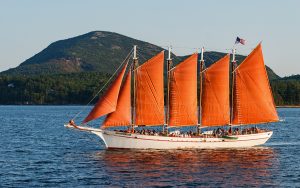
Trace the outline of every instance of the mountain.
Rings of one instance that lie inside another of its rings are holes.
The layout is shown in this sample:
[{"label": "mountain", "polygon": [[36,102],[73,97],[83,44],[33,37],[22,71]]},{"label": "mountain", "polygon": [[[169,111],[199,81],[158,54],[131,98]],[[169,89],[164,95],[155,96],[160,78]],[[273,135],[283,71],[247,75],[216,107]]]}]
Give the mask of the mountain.
[{"label": "mountain", "polygon": [[134,45],[138,45],[139,52],[139,56],[147,59],[164,49],[155,45],[128,37],[116,33],[101,31],[88,32],[89,33],[72,38],[58,41],[51,44],[46,48],[37,54],[23,62],[18,67],[5,71],[4,74],[23,74],[25,75],[42,74],[68,73],[93,71],[107,73],[112,73],[124,59],[131,50]]},{"label": "mountain", "polygon": [[[16,68],[3,72],[7,74],[22,74],[26,75],[56,73],[66,73],[90,71],[99,71],[103,72],[113,70],[114,66],[122,60],[130,50],[132,48],[131,44],[138,43],[138,41],[115,33],[105,32],[91,32],[89,33],[72,38],[55,42],[51,44],[46,48],[37,54],[23,62]],[[148,48],[159,51],[159,49],[155,49],[155,46],[149,44]],[[113,56],[113,54],[118,54],[117,56]]]},{"label": "mountain", "polygon": [[[133,45],[138,45],[138,53],[139,61],[142,63],[164,49],[153,44],[128,37],[117,33],[102,31],[94,31],[79,36],[55,42],[51,44],[46,48],[40,52],[25,61],[15,68],[10,69],[1,73],[7,75],[29,75],[52,74],[79,73],[82,72],[98,72],[111,74],[125,58],[132,49]],[[205,52],[205,64],[208,66],[225,55],[225,53],[217,52]],[[177,56],[172,53],[174,64],[176,64],[187,57],[185,56]],[[278,79],[279,77],[268,66],[267,68],[270,79]],[[238,62],[240,62],[246,57],[244,56],[237,55]]]}]

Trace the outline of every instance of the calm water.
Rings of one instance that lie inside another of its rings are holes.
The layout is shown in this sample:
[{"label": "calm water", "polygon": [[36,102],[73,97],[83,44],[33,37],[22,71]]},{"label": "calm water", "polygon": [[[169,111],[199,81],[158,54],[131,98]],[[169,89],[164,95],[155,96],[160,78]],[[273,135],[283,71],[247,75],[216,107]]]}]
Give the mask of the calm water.
[{"label": "calm water", "polygon": [[267,126],[274,130],[274,135],[264,147],[233,150],[192,150],[158,151],[110,150],[105,150],[103,144],[96,136],[64,128],[62,124],[69,119],[68,114],[73,114],[83,107],[74,106],[0,106],[0,187],[80,187],[84,186],[93,187],[145,187],[175,186],[234,187],[244,186],[257,187],[265,186],[274,187],[300,187],[300,109],[278,109],[280,116],[286,118],[284,122]]}]

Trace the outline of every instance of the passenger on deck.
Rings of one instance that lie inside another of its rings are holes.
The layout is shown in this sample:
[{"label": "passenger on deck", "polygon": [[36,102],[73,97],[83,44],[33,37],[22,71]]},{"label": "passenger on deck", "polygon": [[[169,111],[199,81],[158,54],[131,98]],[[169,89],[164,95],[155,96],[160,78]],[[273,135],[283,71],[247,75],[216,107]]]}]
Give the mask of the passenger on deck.
[{"label": "passenger on deck", "polygon": [[69,125],[76,126],[76,125],[73,119],[72,118],[69,122]]},{"label": "passenger on deck", "polygon": [[259,128],[255,127],[255,132],[258,133],[260,132]]},{"label": "passenger on deck", "polygon": [[228,131],[228,135],[231,135],[232,134],[232,130],[231,125]]}]

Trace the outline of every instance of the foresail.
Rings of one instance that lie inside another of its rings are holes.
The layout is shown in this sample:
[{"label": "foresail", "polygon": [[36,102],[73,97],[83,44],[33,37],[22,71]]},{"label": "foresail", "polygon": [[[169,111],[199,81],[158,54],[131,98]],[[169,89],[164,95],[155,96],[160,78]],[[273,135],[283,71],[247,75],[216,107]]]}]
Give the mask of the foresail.
[{"label": "foresail", "polygon": [[182,126],[197,125],[197,120],[198,122],[197,115],[197,62],[198,54],[195,53],[172,69],[170,72],[171,76],[170,85],[170,109],[169,126]]},{"label": "foresail", "polygon": [[254,124],[272,122],[279,121],[275,106],[266,70],[264,63],[261,44],[259,44],[243,62],[236,68],[234,78],[234,84],[233,117],[232,124],[236,125],[249,124]]},{"label": "foresail", "polygon": [[135,125],[160,125],[164,124],[164,97],[163,74],[164,52],[162,51],[157,55],[152,58],[145,63],[140,66],[136,69],[136,99],[135,120]]},{"label": "foresail", "polygon": [[127,61],[122,69],[119,74],[114,81],[110,86],[103,96],[100,98],[94,107],[88,115],[84,120],[83,123],[85,123],[98,118],[102,116],[112,112],[116,110],[117,102],[119,94],[120,88],[122,81],[128,62],[129,61]]},{"label": "foresail", "polygon": [[113,127],[116,126],[120,126],[131,125],[131,72],[129,71],[121,88],[118,99],[117,104],[116,110],[113,112],[107,115],[107,116],[103,124],[103,128]]},{"label": "foresail", "polygon": [[201,99],[201,112],[202,116],[201,121],[201,126],[213,126],[228,125],[230,122],[230,117],[229,94],[229,66],[230,56],[229,54],[224,57],[212,65],[203,72],[203,89]]}]

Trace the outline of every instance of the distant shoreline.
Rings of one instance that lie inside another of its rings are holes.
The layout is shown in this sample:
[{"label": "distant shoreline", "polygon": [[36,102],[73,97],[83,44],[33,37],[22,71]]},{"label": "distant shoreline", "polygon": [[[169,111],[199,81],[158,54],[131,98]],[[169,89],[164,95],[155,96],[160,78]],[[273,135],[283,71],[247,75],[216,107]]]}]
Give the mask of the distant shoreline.
[{"label": "distant shoreline", "polygon": [[[87,105],[85,104],[0,104],[0,106],[93,106],[94,104]],[[282,106],[276,106],[276,108],[300,108],[300,105],[284,105]]]},{"label": "distant shoreline", "polygon": [[300,105],[285,105],[283,106],[276,106],[276,108],[300,108]]}]

